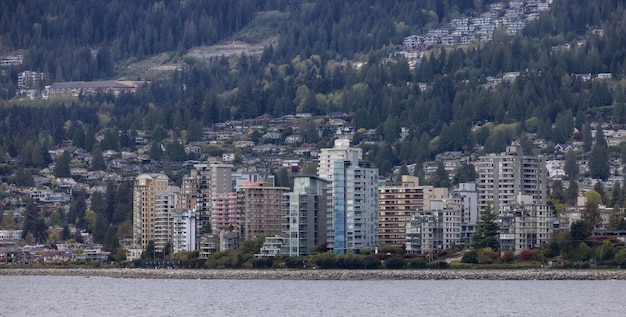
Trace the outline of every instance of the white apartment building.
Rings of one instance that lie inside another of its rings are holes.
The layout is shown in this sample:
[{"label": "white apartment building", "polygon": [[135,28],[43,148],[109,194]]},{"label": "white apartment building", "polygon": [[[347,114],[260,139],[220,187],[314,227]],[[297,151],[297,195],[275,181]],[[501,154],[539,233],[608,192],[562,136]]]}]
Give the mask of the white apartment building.
[{"label": "white apartment building", "polygon": [[350,147],[350,141],[347,139],[337,139],[334,143],[334,147],[321,149],[318,159],[317,176],[328,181],[333,181],[333,171],[334,167],[333,162],[338,161],[346,161],[357,162],[362,159],[362,149]]},{"label": "white apartment building", "polygon": [[178,195],[180,188],[176,186],[168,186],[166,190],[158,193],[155,198],[154,238],[154,246],[156,252],[163,252],[170,242],[171,244],[173,237],[173,219],[177,209],[177,205]]},{"label": "white apartment building", "polygon": [[554,225],[558,220],[548,205],[530,204],[532,205],[518,204],[516,205],[508,206],[500,217],[500,232],[499,236],[500,242],[500,251],[511,251],[517,254],[524,250],[536,248],[540,248],[551,239],[554,229]]},{"label": "white apartment building", "polygon": [[476,165],[478,175],[477,188],[479,195],[479,210],[482,211],[489,203],[495,212],[502,214],[506,207],[516,204],[518,195],[529,196],[534,204],[545,204],[547,196],[547,178],[546,161],[544,157],[540,156],[530,156],[524,155],[522,147],[519,145],[507,146],[506,152],[498,154],[490,154],[479,157],[479,161]]},{"label": "white apartment building", "polygon": [[428,210],[415,213],[406,225],[406,253],[421,254],[432,252],[436,252],[451,249],[460,245],[461,231],[461,203],[454,198],[449,200],[432,200]]}]

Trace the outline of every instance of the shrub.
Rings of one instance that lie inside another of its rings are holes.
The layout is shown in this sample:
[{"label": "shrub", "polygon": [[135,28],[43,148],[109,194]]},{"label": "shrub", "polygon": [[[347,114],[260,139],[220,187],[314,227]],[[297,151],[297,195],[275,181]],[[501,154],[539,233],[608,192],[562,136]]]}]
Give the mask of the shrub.
[{"label": "shrub", "polygon": [[472,250],[465,252],[465,253],[462,258],[461,262],[464,263],[471,263],[478,264],[477,250]]},{"label": "shrub", "polygon": [[400,269],[404,268],[405,264],[405,260],[403,258],[396,256],[394,256],[389,258],[384,261],[384,264],[387,269]]},{"label": "shrub", "polygon": [[427,268],[438,269],[447,269],[448,267],[448,263],[445,261],[439,260],[427,264]]},{"label": "shrub", "polygon": [[501,256],[501,260],[505,263],[511,263],[515,258],[515,256],[513,252],[509,251],[505,251]]},{"label": "shrub", "polygon": [[479,264],[490,264],[494,262],[498,257],[498,253],[493,250],[494,249],[487,247],[489,248],[484,248],[477,251],[477,259]]},{"label": "shrub", "polygon": [[533,250],[527,249],[522,251],[521,252],[519,256],[519,257],[521,261],[529,261],[535,258],[535,251]]},{"label": "shrub", "polygon": [[406,261],[406,266],[410,268],[424,268],[426,267],[426,263],[423,257],[415,257]]}]

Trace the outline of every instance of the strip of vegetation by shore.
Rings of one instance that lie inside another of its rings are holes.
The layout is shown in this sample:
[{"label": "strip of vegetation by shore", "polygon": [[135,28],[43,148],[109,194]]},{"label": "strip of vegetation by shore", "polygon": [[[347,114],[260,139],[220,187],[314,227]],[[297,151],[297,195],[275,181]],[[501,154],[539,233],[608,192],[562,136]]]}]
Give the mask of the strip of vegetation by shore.
[{"label": "strip of vegetation by shore", "polygon": [[84,268],[62,269],[31,269],[18,268],[14,269],[0,269],[0,276],[71,276],[127,278],[164,279],[221,279],[244,280],[256,279],[265,280],[395,280],[626,280],[626,270],[552,270],[548,269],[526,270],[213,270],[191,269],[92,269]]}]

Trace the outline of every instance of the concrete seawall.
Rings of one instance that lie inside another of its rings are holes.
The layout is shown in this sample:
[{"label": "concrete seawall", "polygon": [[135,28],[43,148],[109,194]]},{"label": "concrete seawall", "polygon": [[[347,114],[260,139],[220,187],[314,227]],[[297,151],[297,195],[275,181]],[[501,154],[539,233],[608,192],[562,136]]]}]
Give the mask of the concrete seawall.
[{"label": "concrete seawall", "polygon": [[227,279],[244,280],[248,279],[315,280],[464,280],[603,280],[626,280],[626,270],[486,270],[194,270],[178,269],[172,270],[162,269],[16,269],[0,269],[0,275],[21,276],[86,276],[120,278],[173,279]]}]

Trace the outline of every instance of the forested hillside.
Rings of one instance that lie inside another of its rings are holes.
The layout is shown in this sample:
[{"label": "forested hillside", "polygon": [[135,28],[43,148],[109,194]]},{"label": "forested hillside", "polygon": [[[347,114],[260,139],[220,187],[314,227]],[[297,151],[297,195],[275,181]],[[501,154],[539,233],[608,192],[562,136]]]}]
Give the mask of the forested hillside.
[{"label": "forested hillside", "polygon": [[[623,1],[554,0],[552,8],[516,37],[498,31],[493,41],[455,49],[434,50],[412,70],[407,60],[392,55],[405,36],[419,33],[459,15],[478,13],[494,1],[449,0],[445,1],[347,1],[146,1],[137,1],[3,1],[0,5],[0,37],[3,51],[25,50],[25,63],[9,69],[3,80],[3,98],[11,97],[10,85],[17,71],[26,70],[44,71],[49,81],[115,78],[115,65],[164,52],[181,56],[191,47],[230,39],[254,20],[258,12],[272,10],[288,15],[277,29],[278,44],[267,48],[261,56],[222,57],[209,60],[186,59],[186,70],[161,77],[136,94],[87,96],[75,101],[54,100],[30,102],[2,101],[0,125],[2,160],[17,156],[25,166],[41,167],[50,162],[46,152],[66,140],[75,140],[91,150],[96,132],[105,136],[101,149],[133,147],[130,138],[136,129],[147,130],[158,143],[168,136],[164,131],[192,131],[215,122],[255,117],[265,114],[276,116],[301,112],[324,114],[337,111],[348,113],[355,128],[376,129],[380,142],[364,146],[368,157],[387,175],[394,165],[422,162],[445,150],[472,150],[477,143],[487,152],[499,151],[524,132],[532,132],[550,140],[565,142],[573,136],[572,131],[595,119],[621,124],[626,122],[626,86],[620,82],[626,69],[626,18]],[[489,86],[486,78],[507,72],[521,72],[517,80]],[[613,81],[586,81],[575,74],[612,73]],[[410,136],[399,142],[400,127],[409,127]],[[426,83],[428,88],[422,91],[417,83]],[[356,61],[366,63],[355,68]]]}]

